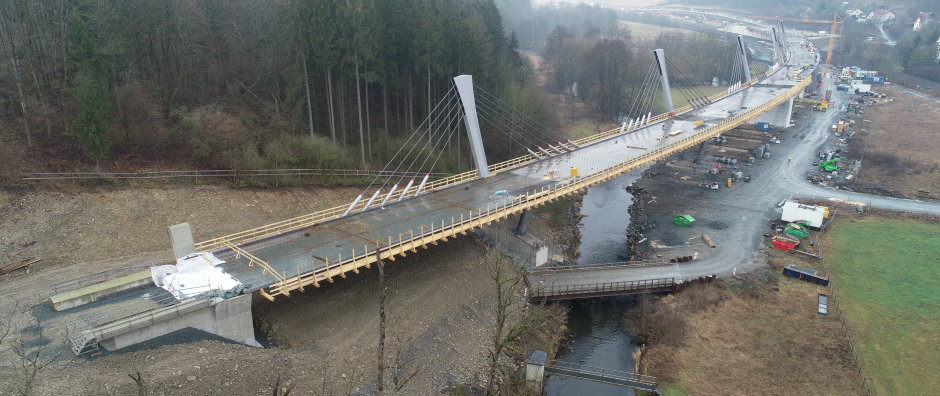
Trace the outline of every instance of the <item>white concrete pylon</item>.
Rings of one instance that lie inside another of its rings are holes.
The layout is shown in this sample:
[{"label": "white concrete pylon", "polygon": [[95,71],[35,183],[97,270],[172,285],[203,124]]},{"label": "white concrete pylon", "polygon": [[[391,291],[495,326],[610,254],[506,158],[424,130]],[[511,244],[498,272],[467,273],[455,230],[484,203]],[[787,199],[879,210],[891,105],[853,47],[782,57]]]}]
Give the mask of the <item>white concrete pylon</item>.
[{"label": "white concrete pylon", "polygon": [[666,61],[663,49],[654,49],[654,58],[657,63],[661,77],[661,82],[666,108],[668,113],[674,113],[675,111],[670,87]]},{"label": "white concrete pylon", "polygon": [[747,79],[744,81],[751,81],[752,78],[747,59],[747,52],[746,47],[744,43],[743,36],[739,35],[737,37],[740,56],[740,61],[742,62],[744,78]]},{"label": "white concrete pylon", "polygon": [[475,101],[472,76],[468,75],[460,75],[453,79],[463,107],[464,119],[474,161],[481,179],[489,176],[488,164],[486,159]]}]

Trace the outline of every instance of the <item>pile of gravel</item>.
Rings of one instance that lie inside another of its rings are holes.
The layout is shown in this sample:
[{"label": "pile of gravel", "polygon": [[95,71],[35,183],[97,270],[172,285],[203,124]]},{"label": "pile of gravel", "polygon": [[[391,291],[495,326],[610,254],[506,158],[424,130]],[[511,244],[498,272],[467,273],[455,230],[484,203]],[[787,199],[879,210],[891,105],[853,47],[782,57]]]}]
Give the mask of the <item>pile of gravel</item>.
[{"label": "pile of gravel", "polygon": [[706,226],[711,229],[716,230],[724,230],[728,228],[729,226],[728,224],[724,222],[719,220],[714,220],[716,221],[709,222]]}]

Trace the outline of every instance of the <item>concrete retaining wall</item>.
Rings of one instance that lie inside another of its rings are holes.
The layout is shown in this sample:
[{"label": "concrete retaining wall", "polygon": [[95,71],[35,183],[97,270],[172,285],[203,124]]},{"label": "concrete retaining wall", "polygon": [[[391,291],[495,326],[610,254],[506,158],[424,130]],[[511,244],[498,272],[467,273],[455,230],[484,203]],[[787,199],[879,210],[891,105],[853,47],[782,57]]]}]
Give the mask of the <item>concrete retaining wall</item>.
[{"label": "concrete retaining wall", "polygon": [[245,294],[163,321],[105,340],[99,340],[99,345],[110,351],[116,350],[153,339],[186,328],[196,328],[232,341],[252,346],[260,346],[254,338],[254,331],[251,310],[251,294]]}]

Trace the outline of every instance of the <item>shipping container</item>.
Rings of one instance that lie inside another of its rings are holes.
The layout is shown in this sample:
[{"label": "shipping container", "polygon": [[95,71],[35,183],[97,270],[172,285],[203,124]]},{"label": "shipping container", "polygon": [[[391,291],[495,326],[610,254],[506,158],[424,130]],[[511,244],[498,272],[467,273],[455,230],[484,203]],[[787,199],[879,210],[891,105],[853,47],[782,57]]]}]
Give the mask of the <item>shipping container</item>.
[{"label": "shipping container", "polygon": [[769,131],[770,127],[770,124],[767,122],[758,122],[756,125],[756,129],[759,131]]},{"label": "shipping container", "polygon": [[829,279],[825,277],[820,276],[816,270],[793,265],[787,265],[783,270],[784,275],[805,281],[818,284],[826,287],[829,283]]}]

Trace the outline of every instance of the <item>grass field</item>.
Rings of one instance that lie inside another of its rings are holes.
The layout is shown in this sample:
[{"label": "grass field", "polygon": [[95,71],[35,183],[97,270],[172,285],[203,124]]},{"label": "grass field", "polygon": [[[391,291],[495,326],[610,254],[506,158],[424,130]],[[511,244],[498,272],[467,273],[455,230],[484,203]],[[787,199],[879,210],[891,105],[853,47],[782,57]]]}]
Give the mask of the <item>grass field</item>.
[{"label": "grass field", "polygon": [[940,295],[940,225],[901,220],[870,218],[840,220],[831,231],[830,251],[827,256],[835,289],[847,318],[867,375],[873,382],[873,393],[881,395],[918,395],[935,394],[940,386]]},{"label": "grass field", "polygon": [[[676,88],[671,89],[673,99],[674,107],[678,109],[689,104],[688,100],[680,90]],[[728,87],[720,86],[716,87],[710,86],[702,86],[695,89],[705,94],[705,96],[711,96],[720,92],[726,91]],[[654,102],[654,109],[653,114],[656,115],[665,112],[665,106],[663,103],[662,93],[660,92]]]}]

